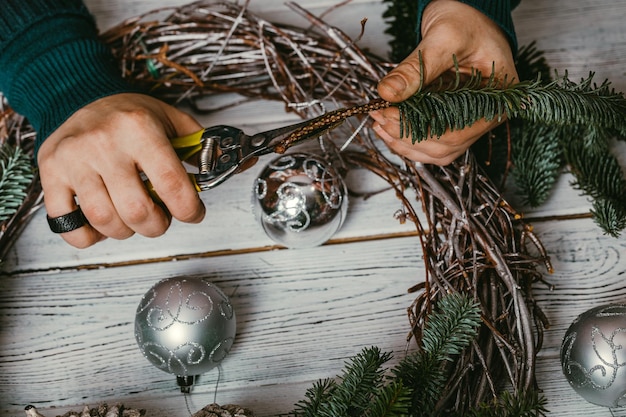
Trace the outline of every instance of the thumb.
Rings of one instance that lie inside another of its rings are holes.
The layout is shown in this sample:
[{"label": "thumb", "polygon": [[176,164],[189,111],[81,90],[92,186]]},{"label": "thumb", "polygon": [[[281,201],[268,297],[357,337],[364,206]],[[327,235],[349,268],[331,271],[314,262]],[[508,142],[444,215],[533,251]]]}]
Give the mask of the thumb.
[{"label": "thumb", "polygon": [[436,79],[444,72],[453,66],[452,55],[448,47],[442,46],[440,42],[433,42],[424,38],[413,52],[385,76],[379,83],[377,89],[379,94],[382,99],[392,102],[397,102],[405,100],[418,91],[422,84],[427,85]]}]

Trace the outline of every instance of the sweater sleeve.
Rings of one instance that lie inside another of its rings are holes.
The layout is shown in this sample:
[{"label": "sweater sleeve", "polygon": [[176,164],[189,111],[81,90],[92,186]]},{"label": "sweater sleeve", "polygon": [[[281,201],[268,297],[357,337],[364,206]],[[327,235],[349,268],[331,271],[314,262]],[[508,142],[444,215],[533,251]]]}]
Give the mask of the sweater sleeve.
[{"label": "sweater sleeve", "polygon": [[77,110],[99,98],[118,93],[136,91],[123,78],[109,49],[99,41],[95,21],[81,0],[4,0],[0,10],[0,89],[13,109],[26,117],[38,133],[36,144],[36,150],[45,139]]},{"label": "sweater sleeve", "polygon": [[[517,39],[511,14],[512,10],[519,4],[521,0],[458,0],[473,7],[480,11],[494,21],[501,28],[508,38],[512,50],[515,56],[518,46]],[[418,0],[418,19],[416,29],[418,37],[418,43],[421,39],[421,21],[423,12],[425,8],[432,0]]]}]

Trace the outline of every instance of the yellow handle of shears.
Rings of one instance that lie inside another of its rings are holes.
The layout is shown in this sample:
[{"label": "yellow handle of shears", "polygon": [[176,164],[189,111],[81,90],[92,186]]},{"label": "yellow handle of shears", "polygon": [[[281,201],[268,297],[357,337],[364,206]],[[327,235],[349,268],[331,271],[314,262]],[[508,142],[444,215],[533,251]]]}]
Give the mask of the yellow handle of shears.
[{"label": "yellow handle of shears", "polygon": [[[180,160],[183,161],[187,160],[201,150],[202,146],[202,136],[205,130],[204,128],[198,131],[184,136],[171,139],[170,141]],[[157,202],[161,203],[162,201],[156,192],[150,180],[146,179],[144,182],[151,198]],[[202,191],[196,180],[195,174],[189,172],[188,177],[195,187],[197,192]]]}]

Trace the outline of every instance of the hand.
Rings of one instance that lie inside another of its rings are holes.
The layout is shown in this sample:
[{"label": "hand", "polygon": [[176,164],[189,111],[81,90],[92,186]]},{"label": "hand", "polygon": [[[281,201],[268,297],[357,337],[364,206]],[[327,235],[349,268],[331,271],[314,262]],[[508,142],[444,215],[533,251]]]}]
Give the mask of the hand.
[{"label": "hand", "polygon": [[[497,78],[503,81],[505,74],[509,82],[518,78],[510,46],[507,37],[497,24],[485,15],[470,6],[455,0],[434,0],[425,8],[422,18],[422,40],[412,54],[384,77],[378,85],[378,92],[382,99],[392,102],[402,101],[414,94],[420,88],[420,63],[417,51],[421,51],[424,69],[424,83],[429,84],[447,71],[455,72],[452,56],[456,56],[460,71],[465,74],[470,74],[472,69],[478,70],[487,78],[495,68]],[[412,145],[410,137],[400,138],[399,111],[392,107],[370,113],[374,121],[374,129],[393,151],[415,161],[440,165],[446,165],[452,162],[485,133],[497,125],[496,121],[488,122],[484,119],[461,131],[448,131],[437,140],[436,136]]]},{"label": "hand", "polygon": [[[38,152],[38,162],[46,209],[50,218],[64,215],[76,209],[77,201],[90,224],[60,236],[74,247],[84,248],[106,238],[125,239],[137,233],[150,237],[162,235],[170,225],[172,216],[183,222],[198,223],[204,218],[205,207],[168,139],[198,131],[202,128],[191,116],[159,100],[145,95],[127,93],[101,98],[77,111],[45,140]],[[145,173],[169,212],[167,213],[151,199],[140,176],[141,172]]]}]

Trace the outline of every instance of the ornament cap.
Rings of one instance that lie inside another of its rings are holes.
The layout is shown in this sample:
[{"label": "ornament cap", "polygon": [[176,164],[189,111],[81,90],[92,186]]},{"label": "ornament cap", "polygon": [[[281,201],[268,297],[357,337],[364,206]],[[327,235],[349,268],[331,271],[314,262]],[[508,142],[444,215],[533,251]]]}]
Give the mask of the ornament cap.
[{"label": "ornament cap", "polygon": [[180,388],[181,392],[186,394],[191,392],[191,389],[195,382],[197,376],[192,375],[190,376],[177,376],[176,379],[177,383]]}]

